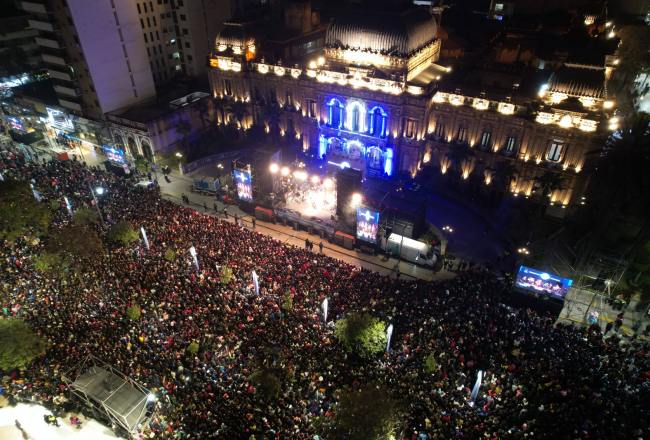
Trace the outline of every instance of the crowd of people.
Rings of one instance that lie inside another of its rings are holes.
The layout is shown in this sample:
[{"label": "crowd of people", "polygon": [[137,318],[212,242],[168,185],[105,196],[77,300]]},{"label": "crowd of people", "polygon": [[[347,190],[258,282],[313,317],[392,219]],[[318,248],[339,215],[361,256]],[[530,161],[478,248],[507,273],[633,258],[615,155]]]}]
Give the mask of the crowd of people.
[{"label": "crowd of people", "polygon": [[[319,424],[335,417],[338,390],[377,381],[401,402],[397,440],[472,439],[649,439],[650,389],[650,358],[647,345],[637,341],[624,345],[614,336],[604,340],[597,327],[581,328],[554,323],[554,317],[506,305],[510,287],[484,270],[466,270],[450,281],[430,282],[388,278],[307,249],[286,245],[270,237],[161,199],[156,188],[141,189],[127,179],[71,161],[26,162],[18,152],[5,150],[0,161],[2,176],[34,182],[47,204],[67,196],[74,209],[93,204],[89,186],[107,188],[97,202],[107,224],[125,220],[147,232],[149,249],[142,243],[126,247],[108,245],[108,253],[84,262],[82,273],[63,279],[37,271],[34,262],[44,243],[23,239],[1,245],[0,309],[4,315],[23,318],[49,342],[47,352],[23,372],[5,372],[5,392],[15,401],[38,401],[51,408],[67,393],[61,375],[73,371],[89,353],[150,388],[158,397],[156,413],[142,434],[154,438],[231,439],[324,439]],[[371,361],[359,362],[335,340],[332,322],[353,311],[367,312],[394,326],[391,351]],[[249,377],[259,369],[272,370],[281,381],[277,399],[262,398]],[[52,229],[71,221],[63,202],[55,214]],[[479,370],[484,372],[482,385],[474,403],[469,396]],[[141,308],[141,318],[131,321],[125,311],[134,304]],[[328,297],[330,322],[325,323],[319,305]],[[253,269],[259,277],[259,295],[250,276]],[[187,249],[195,246],[199,270]],[[222,279],[223,267],[232,269],[232,277]],[[108,226],[95,225],[102,235]],[[198,353],[187,348],[198,342]],[[292,307],[284,306],[289,295]]]}]

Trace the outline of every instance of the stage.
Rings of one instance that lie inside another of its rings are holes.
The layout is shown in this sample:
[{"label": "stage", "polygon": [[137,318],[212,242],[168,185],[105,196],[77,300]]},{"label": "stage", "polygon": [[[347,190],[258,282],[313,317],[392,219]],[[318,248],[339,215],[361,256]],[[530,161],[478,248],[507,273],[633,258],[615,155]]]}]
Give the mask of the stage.
[{"label": "stage", "polygon": [[276,206],[287,211],[298,213],[305,218],[326,221],[330,221],[336,214],[336,205],[337,201],[336,186],[335,180],[330,177],[322,177],[315,174],[309,177],[306,171],[297,170],[292,175],[284,176],[280,179],[279,193],[278,191],[279,200]]}]

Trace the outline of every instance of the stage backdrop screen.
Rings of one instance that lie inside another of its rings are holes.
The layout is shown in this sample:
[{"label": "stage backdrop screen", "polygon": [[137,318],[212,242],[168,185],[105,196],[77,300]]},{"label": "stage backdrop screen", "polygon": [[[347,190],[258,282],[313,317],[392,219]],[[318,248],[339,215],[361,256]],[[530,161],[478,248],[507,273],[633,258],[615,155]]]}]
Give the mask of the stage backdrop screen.
[{"label": "stage backdrop screen", "polygon": [[236,185],[237,193],[239,200],[249,202],[253,202],[252,181],[251,174],[249,170],[243,169],[233,169],[233,179]]},{"label": "stage backdrop screen", "polygon": [[516,278],[516,286],[523,289],[541,294],[550,296],[557,299],[564,299],[569,289],[573,285],[573,280],[565,278],[536,269],[521,265]]},{"label": "stage backdrop screen", "polygon": [[379,212],[360,207],[361,208],[357,208],[357,225],[356,236],[358,239],[375,244],[377,242],[377,238],[379,223]]}]

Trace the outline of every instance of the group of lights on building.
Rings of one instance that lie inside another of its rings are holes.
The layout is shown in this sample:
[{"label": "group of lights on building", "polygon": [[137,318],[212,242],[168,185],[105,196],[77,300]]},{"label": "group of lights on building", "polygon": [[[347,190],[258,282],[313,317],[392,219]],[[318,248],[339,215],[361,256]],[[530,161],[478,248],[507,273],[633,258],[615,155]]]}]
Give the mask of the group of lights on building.
[{"label": "group of lights on building", "polygon": [[341,99],[337,98],[332,98],[326,103],[327,109],[327,125],[339,129],[344,128],[350,131],[369,134],[374,136],[383,137],[387,135],[386,124],[387,126],[388,115],[382,107],[378,106],[374,106],[369,110],[367,110],[365,104],[358,100],[350,100],[344,105]]},{"label": "group of lights on building", "polygon": [[[395,95],[405,93],[415,95],[419,95],[423,93],[423,88],[415,85],[407,85],[401,82],[384,79],[365,76],[361,76],[360,74],[352,75],[345,73],[326,70],[322,68],[325,59],[321,57],[317,60],[310,61],[305,72],[308,77],[314,79],[319,82],[334,84],[345,86],[349,85],[355,88],[365,88],[371,90]],[[299,79],[304,71],[298,68],[287,68],[283,66],[261,63],[257,63],[253,65],[259,73],[265,75],[272,71],[278,76],[282,77],[288,73],[295,79]],[[211,59],[211,66],[219,68],[223,70],[230,70],[241,71],[241,64],[233,62],[233,65],[218,62],[224,57],[219,57]]]}]

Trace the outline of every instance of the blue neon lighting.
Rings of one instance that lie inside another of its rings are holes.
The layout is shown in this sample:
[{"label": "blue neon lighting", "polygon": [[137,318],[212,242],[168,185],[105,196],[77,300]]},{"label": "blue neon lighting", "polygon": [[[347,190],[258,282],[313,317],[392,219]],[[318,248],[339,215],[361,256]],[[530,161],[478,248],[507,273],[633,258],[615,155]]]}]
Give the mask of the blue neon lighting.
[{"label": "blue neon lighting", "polygon": [[384,171],[388,176],[392,176],[393,170],[393,149],[391,148],[387,148],[385,153],[384,170]]},{"label": "blue neon lighting", "polygon": [[319,143],[318,158],[322,160],[323,156],[327,154],[327,148],[328,144],[326,139],[323,135],[319,135]]},{"label": "blue neon lighting", "polygon": [[[335,126],[340,129],[342,125],[343,121],[343,105],[340,100],[336,98],[332,98],[327,104],[328,108],[328,124],[331,126]],[[338,111],[338,120],[334,122],[334,107],[337,107]]]}]

